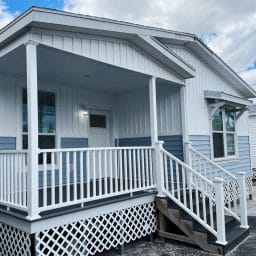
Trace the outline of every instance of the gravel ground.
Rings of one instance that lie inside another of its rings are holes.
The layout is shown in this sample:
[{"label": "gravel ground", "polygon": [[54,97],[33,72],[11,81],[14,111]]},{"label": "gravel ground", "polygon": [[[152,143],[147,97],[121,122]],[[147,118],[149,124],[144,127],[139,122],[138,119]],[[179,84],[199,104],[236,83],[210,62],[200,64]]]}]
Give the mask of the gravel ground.
[{"label": "gravel ground", "polygon": [[[206,256],[211,255],[199,249],[198,248],[168,240],[164,243],[158,240],[154,240],[154,242],[150,242],[145,239],[138,241],[129,244],[125,246],[125,248],[123,256],[189,256]],[[227,256],[256,256],[256,217],[249,217],[249,222],[251,229],[250,235],[245,241],[232,251],[227,254]],[[96,256],[115,256],[120,255],[118,250],[116,249],[110,251],[99,254]]]}]

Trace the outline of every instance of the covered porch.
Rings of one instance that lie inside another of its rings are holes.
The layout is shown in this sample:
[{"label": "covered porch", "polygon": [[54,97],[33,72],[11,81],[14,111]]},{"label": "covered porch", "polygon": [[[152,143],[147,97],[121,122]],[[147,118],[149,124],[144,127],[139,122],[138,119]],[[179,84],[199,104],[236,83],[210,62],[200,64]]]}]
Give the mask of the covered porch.
[{"label": "covered porch", "polygon": [[[156,191],[157,186],[156,159],[155,147],[160,134],[164,140],[167,136],[181,137],[181,99],[179,83],[122,68],[40,44],[30,41],[25,45],[20,46],[0,58],[0,69],[6,81],[15,79],[16,88],[15,96],[10,96],[10,101],[17,104],[15,113],[13,117],[17,119],[15,133],[16,142],[15,149],[0,150],[0,204],[3,209],[19,211],[30,220],[35,220],[52,211],[78,206],[83,207],[87,204],[95,201],[123,196],[152,192]],[[182,158],[182,143],[176,153],[178,157]],[[157,106],[161,107],[161,111],[157,110]]]}]

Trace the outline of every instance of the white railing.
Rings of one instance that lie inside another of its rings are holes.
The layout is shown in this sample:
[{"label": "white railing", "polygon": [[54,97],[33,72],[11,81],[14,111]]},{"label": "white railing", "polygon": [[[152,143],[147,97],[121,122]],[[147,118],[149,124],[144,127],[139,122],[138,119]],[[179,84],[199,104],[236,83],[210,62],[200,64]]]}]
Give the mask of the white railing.
[{"label": "white railing", "polygon": [[[246,209],[244,212],[243,207],[246,207],[245,193],[240,193],[241,197],[240,211],[243,211],[243,218],[239,218],[231,209],[225,206],[224,199],[224,180],[220,178],[215,177],[212,181],[210,180],[190,166],[186,164],[170,153],[163,149],[162,144],[158,142],[156,145],[156,159],[159,158],[158,162],[162,162],[162,165],[159,165],[157,181],[158,190],[160,196],[166,196],[168,197],[209,231],[217,237],[217,243],[222,244],[226,244],[225,223],[225,211],[227,212],[241,221],[241,226],[247,227],[247,218]],[[241,174],[241,178],[239,178],[239,184],[240,190],[245,183],[244,174]]]},{"label": "white railing", "polygon": [[154,180],[153,171],[152,155],[153,147],[114,147],[112,148],[97,148],[75,149],[66,149],[40,150],[39,155],[39,160],[42,164],[39,174],[39,212],[81,203],[81,204],[95,200],[107,198],[156,188]]},{"label": "white railing", "polygon": [[9,150],[7,151],[0,151],[0,204],[5,206],[9,208],[10,207],[15,208],[21,210],[27,210],[27,151],[13,151]]},{"label": "white railing", "polygon": [[[240,199],[239,190],[239,183],[238,178],[228,171],[199,152],[195,149],[189,144],[187,144],[188,159],[191,167],[199,173],[208,179],[212,181],[216,178],[220,178],[224,180],[224,198],[225,208],[226,212],[227,212],[233,216],[238,220],[240,220],[239,216],[238,201]],[[245,192],[246,194],[246,185],[244,187]]]}]

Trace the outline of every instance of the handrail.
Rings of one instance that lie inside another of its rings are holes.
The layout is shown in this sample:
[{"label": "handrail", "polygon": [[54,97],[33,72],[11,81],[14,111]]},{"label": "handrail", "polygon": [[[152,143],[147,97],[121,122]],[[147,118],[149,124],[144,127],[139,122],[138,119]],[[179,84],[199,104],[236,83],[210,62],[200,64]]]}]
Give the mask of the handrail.
[{"label": "handrail", "polygon": [[[207,178],[211,179],[216,178],[220,178],[224,179],[224,208],[225,212],[231,215],[239,221],[241,221],[241,218],[239,216],[238,206],[238,202],[237,202],[241,195],[240,195],[238,178],[231,173],[226,170],[222,167],[208,158],[204,155],[195,149],[189,144],[187,144],[187,148],[189,155],[189,160],[192,168],[196,170],[199,168],[198,173],[202,172],[201,165],[206,163],[207,165],[214,166],[209,168],[210,172],[210,175],[205,174]],[[205,163],[202,163],[200,159],[204,159]],[[197,159],[190,159],[193,157],[197,156]],[[195,160],[200,161],[196,163],[195,164]]]},{"label": "handrail", "polygon": [[[214,198],[216,194],[215,187],[215,183],[211,181],[196,171],[191,167],[161,147],[160,153],[161,151],[162,156],[160,156],[163,160],[163,181],[164,186],[163,193],[173,201],[186,212],[205,228],[215,236],[218,237],[218,227],[217,218],[214,213],[214,210],[216,202]],[[207,219],[207,211],[211,217]],[[223,210],[223,216],[224,214],[224,208]],[[200,202],[202,204],[200,207]]]},{"label": "handrail", "polygon": [[0,154],[28,154],[28,150],[0,150]]},{"label": "handrail", "polygon": [[235,176],[231,173],[226,170],[221,166],[214,162],[210,159],[208,158],[204,155],[195,149],[190,145],[188,147],[190,148],[188,149],[192,151],[201,157],[206,161],[217,168],[223,172],[227,175],[231,177],[232,179],[237,180],[237,177]]},{"label": "handrail", "polygon": [[186,168],[194,174],[196,175],[206,182],[210,185],[214,186],[214,183],[196,171],[191,167],[185,163],[183,162],[179,159],[164,149],[163,148],[163,152],[169,157],[175,161],[182,166]]},{"label": "handrail", "polygon": [[78,148],[67,148],[49,149],[39,149],[38,151],[39,155],[41,153],[46,153],[53,152],[51,153],[64,152],[68,152],[85,151],[94,151],[111,150],[124,150],[131,149],[129,150],[138,149],[153,149],[153,147],[151,146],[134,146],[130,147],[127,146],[123,147],[98,147]]}]

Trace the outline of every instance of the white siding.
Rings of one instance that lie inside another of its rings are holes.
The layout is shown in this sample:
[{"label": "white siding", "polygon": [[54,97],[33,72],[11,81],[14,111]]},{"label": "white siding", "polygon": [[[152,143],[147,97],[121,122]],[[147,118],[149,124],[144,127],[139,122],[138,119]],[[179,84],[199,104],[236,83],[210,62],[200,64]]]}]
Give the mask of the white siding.
[{"label": "white siding", "polygon": [[[220,76],[212,69],[202,60],[188,49],[184,47],[180,46],[166,45],[171,49],[177,54],[189,63],[195,68],[196,72],[195,78],[189,79],[186,82],[187,107],[188,129],[188,133],[191,135],[208,135],[210,131],[210,123],[208,110],[206,101],[204,98],[204,90],[221,91],[240,97],[244,97],[239,91],[235,90],[231,85]],[[244,113],[238,122],[238,135],[248,135],[248,126],[247,113]]]},{"label": "white siding", "polygon": [[[149,106],[149,98],[148,89],[146,88],[119,95],[118,99],[119,119],[119,138],[141,137],[150,136]],[[157,89],[158,122],[159,135],[181,135],[181,121],[180,98],[179,88],[171,86],[158,86]]]},{"label": "white siding", "polygon": [[178,76],[177,76],[162,64],[150,56],[134,45],[127,41],[118,39],[104,37],[100,37],[92,35],[74,33],[62,32],[51,30],[42,30],[38,29],[32,32],[32,39],[37,42],[57,49],[73,53],[109,64],[135,71],[156,76],[162,78],[179,83],[183,83],[185,81]]},{"label": "white siding", "polygon": [[250,142],[250,146],[251,162],[252,168],[256,168],[256,115],[251,115],[249,121],[249,128]]},{"label": "white siding", "polygon": [[21,111],[17,106],[18,103],[19,105],[20,99],[17,89],[17,83],[18,83],[17,79],[8,77],[0,76],[0,137],[5,136],[12,136],[12,137],[16,136],[16,135],[18,131],[18,113],[21,113]]},{"label": "white siding", "polygon": [[[101,109],[112,110],[115,115],[116,100],[117,98],[115,95],[106,93],[92,91],[82,88],[70,87],[61,85],[39,82],[39,90],[49,91],[56,93],[56,112],[57,146],[60,146],[60,137],[69,137],[88,138],[88,117],[81,115],[80,109],[80,105],[84,105],[90,109]],[[5,76],[0,76],[0,137],[10,136],[13,137],[17,137],[17,147],[21,149],[22,119],[22,88],[26,88],[25,80],[21,78],[13,78]]]}]

